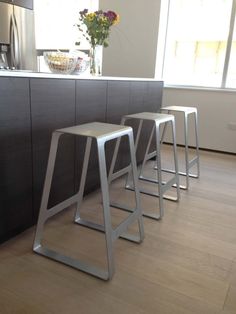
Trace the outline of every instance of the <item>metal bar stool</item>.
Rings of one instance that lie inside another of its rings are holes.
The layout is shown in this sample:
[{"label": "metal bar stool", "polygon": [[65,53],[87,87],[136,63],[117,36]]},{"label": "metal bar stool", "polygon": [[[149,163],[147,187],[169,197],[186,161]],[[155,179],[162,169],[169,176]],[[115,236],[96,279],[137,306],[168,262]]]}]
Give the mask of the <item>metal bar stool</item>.
[{"label": "metal bar stool", "polygon": [[[132,128],[125,126],[95,122],[53,131],[46,175],[43,192],[33,249],[37,253],[68,265],[102,279],[107,280],[113,276],[114,272],[113,242],[120,236],[132,241],[140,243],[144,237],[142,214],[140,206],[136,161]],[[75,222],[84,226],[87,226],[97,230],[105,232],[107,263],[108,269],[105,270],[64,255],[42,246],[41,242],[44,225],[47,220],[72,204],[77,204],[77,208],[75,218]],[[105,147],[105,143],[110,140],[122,137],[123,136],[128,136],[130,151],[133,178],[133,182],[135,189],[135,198],[136,204],[134,209],[129,209],[132,213],[125,219],[114,230],[111,224],[110,205],[106,165]],[[80,185],[78,193],[66,200],[49,209],[47,207],[56,157],[59,139],[62,134],[68,134],[85,137],[87,138]],[[92,139],[95,139],[97,145],[98,151],[99,168],[104,218],[104,226],[96,224],[80,219],[79,210],[80,205],[83,199],[84,189],[88,166]],[[139,228],[139,236],[124,234],[129,226],[137,220]]]},{"label": "metal bar stool", "polygon": [[[198,130],[198,123],[197,108],[193,107],[175,106],[167,106],[162,108],[161,109],[161,110],[168,113],[179,112],[183,113],[184,115],[184,137],[185,159],[185,170],[186,171],[182,172],[179,171],[179,175],[185,176],[186,180],[186,181],[185,185],[180,185],[180,188],[183,189],[187,190],[189,187],[189,177],[195,178],[199,178],[200,174],[199,155],[199,151]],[[189,160],[189,156],[188,135],[188,121],[191,114],[194,116],[195,141],[196,145],[195,147],[195,151],[196,155],[192,158],[194,159]],[[197,172],[196,174],[190,173],[190,169],[195,165],[197,166]],[[162,142],[165,134],[166,129],[164,126],[162,137]],[[169,169],[163,169],[164,171],[173,173],[173,170]]]},{"label": "metal bar stool", "polygon": [[[139,179],[153,183],[158,184],[158,193],[152,192],[148,190],[143,188],[139,188],[140,192],[147,194],[152,196],[159,197],[159,214],[149,213],[143,210],[143,216],[144,216],[158,220],[162,218],[164,213],[163,198],[174,201],[178,201],[180,197],[179,186],[178,167],[176,146],[175,123],[174,115],[145,112],[123,116],[121,121],[121,125],[125,125],[126,121],[132,119],[138,120],[139,124],[137,133],[135,141],[135,150],[137,150],[143,124],[143,121],[153,121],[153,127],[149,139],[143,162],[142,163],[139,174]],[[173,177],[166,182],[162,181],[161,162],[161,148],[160,125],[167,123],[168,121],[171,125],[174,146],[173,144],[173,148],[175,172]],[[157,155],[157,161],[158,165],[157,170],[157,180],[142,176],[143,170],[145,165],[147,161],[151,159]],[[130,171],[130,164],[129,166],[114,173],[114,169],[117,157],[118,150],[120,143],[120,139],[118,139],[116,145],[110,169],[109,176],[109,180],[110,182],[115,179],[119,176],[128,171]],[[177,193],[176,198],[165,194],[175,183],[177,187]],[[155,135],[156,152],[149,153],[151,142],[154,135]],[[130,183],[130,176],[129,174],[126,184],[126,188],[133,189]],[[126,208],[122,208],[117,204],[112,204],[119,208],[127,210]]]}]

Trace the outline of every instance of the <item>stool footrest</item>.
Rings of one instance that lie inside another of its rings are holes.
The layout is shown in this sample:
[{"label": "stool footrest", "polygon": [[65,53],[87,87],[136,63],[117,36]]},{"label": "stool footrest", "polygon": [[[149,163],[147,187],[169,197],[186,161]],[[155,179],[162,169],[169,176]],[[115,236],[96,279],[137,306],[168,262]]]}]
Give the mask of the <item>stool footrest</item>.
[{"label": "stool footrest", "polygon": [[[174,177],[168,181],[162,181],[162,190],[164,194],[168,189],[169,189],[175,185],[176,185],[176,178]],[[148,178],[144,176],[140,176],[139,179],[145,181],[157,184],[159,183],[158,180],[150,178]]]},{"label": "stool footrest", "polygon": [[38,254],[42,255],[58,262],[60,262],[67,265],[99,278],[104,280],[108,280],[109,279],[109,275],[107,271],[101,269],[85,263],[76,259],[61,254],[53,250],[41,246],[34,248],[34,252]]},{"label": "stool footrest", "polygon": [[128,173],[129,173],[130,169],[131,169],[131,165],[130,165],[126,167],[120,170],[119,170],[111,175],[109,179],[110,181],[110,182]]},{"label": "stool footrest", "polygon": [[51,217],[57,214],[63,210],[63,209],[67,208],[73,204],[76,204],[78,197],[76,193],[75,195],[54,206],[48,209],[46,213],[47,213],[46,218],[46,220]]},{"label": "stool footrest", "polygon": [[119,238],[130,241],[131,242],[137,243],[141,243],[143,241],[139,239],[141,238],[140,237],[132,234],[127,233],[123,233],[123,234],[119,236]]},{"label": "stool footrest", "polygon": [[189,168],[193,167],[194,165],[198,163],[198,159],[199,159],[197,155],[196,157],[195,157],[191,160],[189,162]]},{"label": "stool footrest", "polygon": [[[137,210],[134,211],[133,212],[131,208],[131,213],[122,223],[117,226],[115,230],[113,230],[113,234],[112,235],[113,241],[118,238],[123,234],[125,233],[125,235],[128,228],[131,224],[131,223],[135,222],[138,218],[140,214]],[[138,241],[141,242],[141,241],[142,240]]]},{"label": "stool footrest", "polygon": [[[169,173],[173,173],[174,175],[175,171],[175,170],[164,168],[162,168],[162,171]],[[197,174],[189,173],[189,177],[194,178],[198,178],[199,176]],[[186,172],[183,172],[179,171],[178,174],[182,176],[187,176]],[[157,170],[157,168],[155,165],[155,170]]]},{"label": "stool footrest", "polygon": [[[111,206],[128,212],[133,212],[131,211],[133,210],[128,207],[122,205],[122,207],[120,204],[113,202],[112,201]],[[156,214],[144,212],[143,210],[142,215],[145,217],[151,218],[156,220],[160,220],[161,218],[161,216]],[[123,238],[123,235],[122,236]]]},{"label": "stool footrest", "polygon": [[[118,238],[120,237],[129,241],[139,243],[141,242],[140,237],[129,234],[125,232],[130,224],[135,220],[137,219],[139,215],[139,211],[134,211],[134,209],[129,208],[126,210],[133,213],[123,221],[120,225],[115,228],[117,229],[112,230],[112,240],[114,241]],[[96,230],[101,232],[105,232],[105,229],[103,225],[97,224],[87,220],[80,218],[76,219],[74,222],[85,227]],[[113,206],[116,207],[118,206]]]},{"label": "stool footrest", "polygon": [[157,153],[156,155],[156,151],[154,151],[150,153],[147,155],[147,161],[155,157],[156,157]]},{"label": "stool footrest", "polygon": [[76,223],[85,227],[87,227],[91,229],[98,230],[96,231],[104,232],[104,230],[105,230],[103,225],[97,224],[87,220],[80,218],[79,218],[75,220],[75,224]]},{"label": "stool footrest", "polygon": [[[139,189],[140,193],[146,194],[154,197],[159,197],[159,193],[150,191],[147,189],[141,188]],[[163,199],[164,199],[177,202],[179,200],[178,197],[173,197],[169,195],[163,195]],[[132,187],[128,185],[127,184],[126,189],[134,191],[133,187]]]}]

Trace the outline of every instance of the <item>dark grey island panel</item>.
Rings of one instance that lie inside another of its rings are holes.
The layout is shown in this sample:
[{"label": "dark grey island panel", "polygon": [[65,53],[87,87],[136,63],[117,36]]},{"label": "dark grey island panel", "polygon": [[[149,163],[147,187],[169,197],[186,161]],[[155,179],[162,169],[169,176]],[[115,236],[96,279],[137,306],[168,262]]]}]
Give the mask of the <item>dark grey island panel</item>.
[{"label": "dark grey island panel", "polygon": [[[46,169],[52,132],[57,129],[75,125],[75,81],[71,80],[55,79],[30,79],[31,99],[32,140],[33,172],[33,187],[34,219],[37,219],[40,203]],[[65,135],[60,138],[58,152],[52,184],[52,188],[49,199],[49,205],[50,207],[74,194],[75,184],[75,143],[73,138]]]},{"label": "dark grey island panel", "polygon": [[0,243],[29,227],[32,223],[32,170],[31,147],[31,136],[29,78],[12,78],[0,77]]},{"label": "dark grey island panel", "polygon": [[[125,115],[129,113],[130,93],[130,82],[124,81],[108,81],[107,102],[107,122],[109,123],[120,124],[121,118]],[[117,160],[116,159],[115,171],[120,169],[126,166],[129,161],[128,142],[127,137],[122,137]],[[110,165],[115,143],[115,141],[107,142],[107,148],[106,150],[108,155],[107,162],[109,168],[109,164]]]},{"label": "dark grey island panel", "polygon": [[[76,124],[80,124],[92,122],[96,121],[99,122],[106,122],[106,108],[107,86],[107,81],[99,80],[77,80],[76,83]],[[85,188],[85,192],[87,193],[97,188],[99,184],[98,160],[97,155],[97,149],[96,144],[93,140],[92,144]],[[80,179],[85,147],[85,138],[76,138],[76,175],[75,173],[76,181],[76,190],[78,190],[79,186]]]},{"label": "dark grey island panel", "polygon": [[[123,115],[137,113],[146,111],[153,112],[159,112],[162,104],[162,99],[163,81],[125,81],[120,80],[118,81],[108,81],[107,102],[107,122],[119,124]],[[116,169],[120,169],[128,165],[129,161],[129,156],[127,139],[122,138],[120,149],[116,164]],[[146,147],[144,143],[147,143],[151,127],[150,123],[145,123],[144,127],[142,130],[142,136],[137,153],[137,162],[142,162]],[[127,121],[127,124],[133,127],[134,133],[134,137],[136,136],[138,124],[133,122]],[[109,144],[110,156],[112,155],[114,144]],[[107,161],[111,161],[109,157]]]},{"label": "dark grey island panel", "polygon": [[[38,215],[52,132],[57,129],[79,124],[95,121],[119,124],[122,116],[126,114],[147,111],[159,111],[161,104],[163,82],[159,81],[123,79],[99,79],[47,78],[0,76],[0,188],[0,243],[19,233],[35,223]],[[85,144],[83,140],[63,135],[61,138],[56,163],[55,173],[53,177],[52,188],[49,201],[49,207],[71,196],[78,188]],[[86,193],[90,192],[99,186],[99,180],[96,147],[93,142],[86,186]],[[127,146],[124,141],[121,146],[121,154],[117,163],[117,169],[125,166],[128,162]],[[114,141],[106,144],[107,163],[109,167],[114,147]],[[138,152],[138,161],[142,160],[142,155],[145,149],[147,130],[145,128],[145,135]]]}]

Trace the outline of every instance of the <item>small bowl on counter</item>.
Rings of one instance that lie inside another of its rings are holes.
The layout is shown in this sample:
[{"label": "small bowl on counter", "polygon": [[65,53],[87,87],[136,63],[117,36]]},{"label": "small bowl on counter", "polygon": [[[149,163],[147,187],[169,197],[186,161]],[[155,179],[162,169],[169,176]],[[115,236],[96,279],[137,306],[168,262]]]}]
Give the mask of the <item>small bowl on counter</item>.
[{"label": "small bowl on counter", "polygon": [[71,50],[71,53],[77,56],[77,61],[75,69],[72,74],[79,75],[85,72],[89,67],[90,60],[89,56],[85,52],[78,50]]},{"label": "small bowl on counter", "polygon": [[74,74],[79,75],[83,73],[88,69],[89,65],[89,60],[88,60],[78,57],[75,69],[73,73],[71,74]]}]

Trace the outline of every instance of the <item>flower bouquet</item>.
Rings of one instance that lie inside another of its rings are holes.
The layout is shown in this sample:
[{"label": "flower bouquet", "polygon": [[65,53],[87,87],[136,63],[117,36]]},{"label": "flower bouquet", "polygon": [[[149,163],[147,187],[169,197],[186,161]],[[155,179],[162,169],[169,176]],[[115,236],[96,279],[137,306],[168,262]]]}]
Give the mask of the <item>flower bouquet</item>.
[{"label": "flower bouquet", "polygon": [[80,15],[79,20],[79,24],[77,24],[78,29],[82,32],[83,36],[88,40],[91,46],[90,57],[90,73],[94,75],[101,75],[101,57],[98,57],[96,53],[99,50],[101,55],[102,51],[101,47],[108,47],[108,40],[111,26],[117,24],[119,21],[119,15],[112,11],[103,11],[101,10],[89,13],[87,9],[83,9],[85,10],[79,12]]}]

